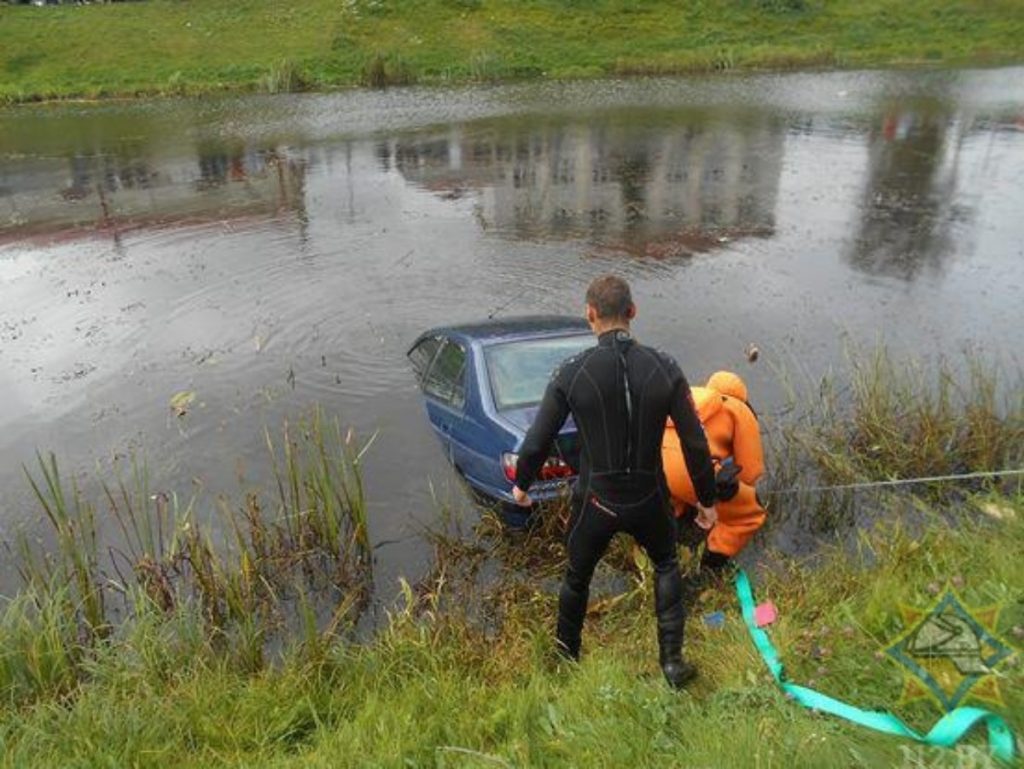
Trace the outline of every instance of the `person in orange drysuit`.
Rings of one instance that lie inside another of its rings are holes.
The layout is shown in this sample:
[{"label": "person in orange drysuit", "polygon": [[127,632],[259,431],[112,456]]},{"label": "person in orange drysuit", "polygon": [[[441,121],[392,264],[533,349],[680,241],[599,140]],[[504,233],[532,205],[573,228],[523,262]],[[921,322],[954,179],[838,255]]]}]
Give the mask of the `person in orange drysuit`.
[{"label": "person in orange drysuit", "polygon": [[[747,388],[738,375],[720,370],[712,375],[705,386],[691,388],[695,408],[705,431],[716,472],[718,521],[708,534],[701,566],[719,570],[740,552],[764,522],[767,513],[756,494],[755,483],[764,471],[763,452],[757,416],[747,401]],[[675,513],[681,526],[685,526],[697,500],[672,423],[669,421],[662,443],[663,465]]]}]

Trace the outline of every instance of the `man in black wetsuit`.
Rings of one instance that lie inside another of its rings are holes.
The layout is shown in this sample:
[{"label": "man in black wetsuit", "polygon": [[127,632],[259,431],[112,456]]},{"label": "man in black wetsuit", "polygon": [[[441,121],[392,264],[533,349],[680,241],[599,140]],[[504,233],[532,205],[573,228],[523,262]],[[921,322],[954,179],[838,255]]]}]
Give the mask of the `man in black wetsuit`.
[{"label": "man in black wetsuit", "polygon": [[681,657],[685,616],[682,581],[677,560],[675,532],[661,460],[661,447],[667,416],[674,420],[691,478],[700,501],[697,523],[707,529],[715,523],[715,477],[705,436],[692,404],[689,386],[678,365],[666,354],[633,341],[628,329],[636,311],[627,281],[611,274],[594,279],[586,293],[586,315],[599,344],[564,362],[551,378],[538,413],[520,448],[513,494],[519,505],[532,505],[528,492],[568,414],[572,413],[583,443],[579,473],[572,497],[572,510],[566,542],[568,563],[560,593],[556,639],[561,653],[578,660],[591,578],[595,568],[616,532],[628,532],[644,548],[653,564],[660,664],[670,685],[679,689],[695,676],[697,670]]}]

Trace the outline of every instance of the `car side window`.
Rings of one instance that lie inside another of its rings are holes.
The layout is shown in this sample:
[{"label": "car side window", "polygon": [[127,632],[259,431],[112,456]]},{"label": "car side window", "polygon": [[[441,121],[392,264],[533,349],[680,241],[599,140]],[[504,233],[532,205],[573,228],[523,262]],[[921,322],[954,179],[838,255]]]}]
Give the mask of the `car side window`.
[{"label": "car side window", "polygon": [[461,408],[465,402],[465,374],[466,352],[462,346],[450,340],[446,340],[441,350],[437,353],[424,381],[423,388],[425,392],[457,408]]},{"label": "car side window", "polygon": [[407,354],[414,370],[417,381],[422,385],[424,376],[440,345],[442,340],[437,337],[428,337],[420,342]]}]

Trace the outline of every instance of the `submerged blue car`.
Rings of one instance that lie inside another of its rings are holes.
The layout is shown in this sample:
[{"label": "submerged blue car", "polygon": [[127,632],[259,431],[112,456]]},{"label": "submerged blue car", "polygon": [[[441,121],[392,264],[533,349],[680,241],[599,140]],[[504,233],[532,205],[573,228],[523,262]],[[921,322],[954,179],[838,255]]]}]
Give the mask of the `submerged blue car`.
[{"label": "submerged blue car", "polygon": [[[597,343],[584,319],[562,316],[528,316],[435,328],[420,335],[407,353],[425,399],[427,416],[455,470],[479,497],[499,504],[507,522],[515,526],[525,521],[526,513],[515,506],[511,495],[518,451],[537,410],[552,372],[565,360]],[[538,502],[553,499],[578,473],[579,439],[577,430],[570,417],[557,438],[550,457],[529,493]]]}]

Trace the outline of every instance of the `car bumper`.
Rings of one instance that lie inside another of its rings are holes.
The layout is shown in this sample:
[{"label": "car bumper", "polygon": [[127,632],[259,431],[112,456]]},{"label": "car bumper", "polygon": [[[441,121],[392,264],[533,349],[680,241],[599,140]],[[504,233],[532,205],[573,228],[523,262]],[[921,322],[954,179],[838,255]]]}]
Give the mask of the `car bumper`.
[{"label": "car bumper", "polygon": [[[536,503],[552,501],[567,495],[575,477],[563,480],[547,481],[536,481],[529,489],[529,494]],[[512,486],[510,484],[499,487],[480,482],[473,478],[467,476],[466,481],[478,492],[499,502],[516,504],[511,492]]]}]

